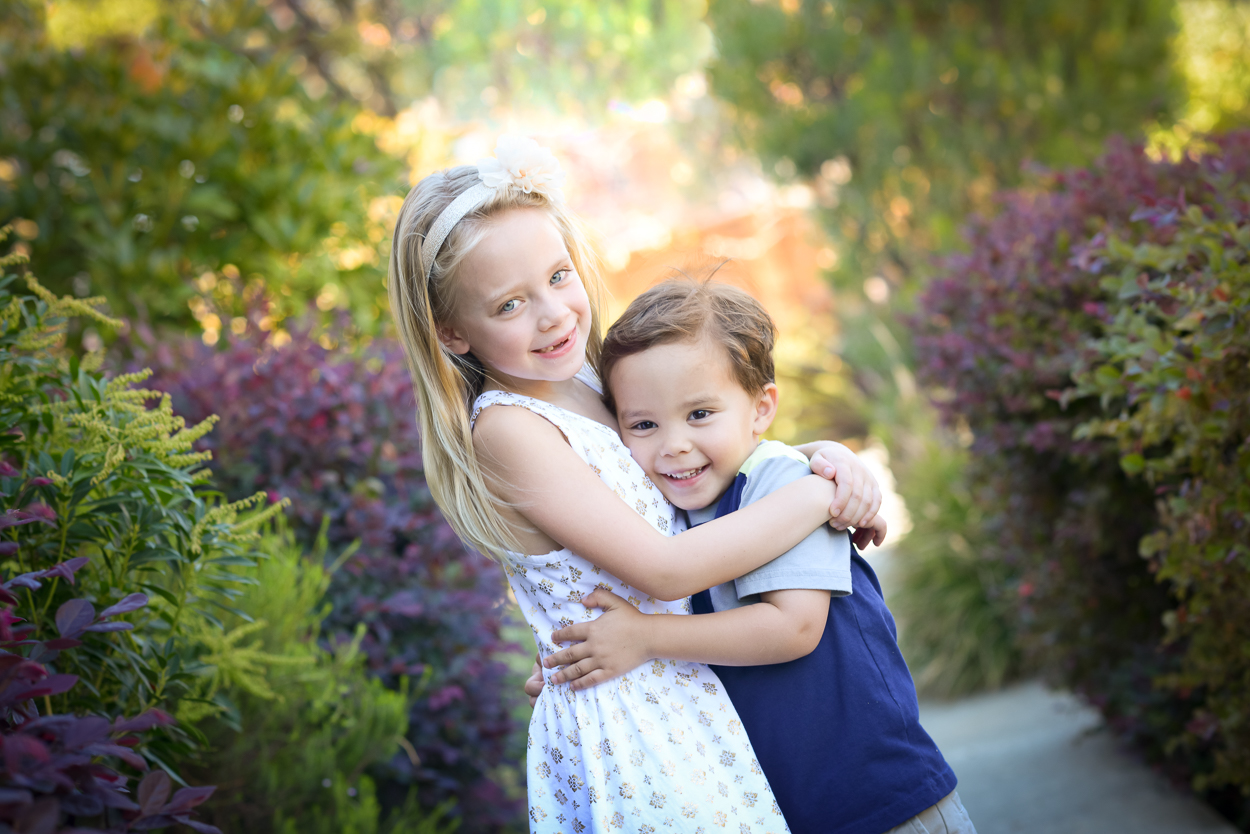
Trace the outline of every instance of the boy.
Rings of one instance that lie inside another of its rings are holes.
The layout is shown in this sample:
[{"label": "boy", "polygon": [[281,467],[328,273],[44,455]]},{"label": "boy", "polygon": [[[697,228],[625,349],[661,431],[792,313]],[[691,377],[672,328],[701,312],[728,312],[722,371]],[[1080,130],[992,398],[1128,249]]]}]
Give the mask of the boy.
[{"label": "boy", "polygon": [[[955,792],[956,777],[919,723],[915,687],[897,645],[895,627],[872,569],[852,547],[848,535],[825,527],[773,562],[741,578],[693,597],[695,616],[644,616],[623,600],[600,590],[584,601],[605,611],[598,619],[554,633],[557,642],[582,641],[547,658],[548,667],[567,664],[552,680],[582,689],[659,657],[710,663],[728,691],[793,834],[881,834],[886,831],[976,833]],[[764,309],[745,292],[723,284],[680,280],[665,282],[637,298],[606,335],[600,367],[609,408],[617,413],[622,438],[649,478],[695,525],[735,510],[810,472],[806,459],[781,443],[759,440],[775,416],[778,398],[771,355],[776,330]],[[884,527],[856,531],[856,544],[883,540]]]}]

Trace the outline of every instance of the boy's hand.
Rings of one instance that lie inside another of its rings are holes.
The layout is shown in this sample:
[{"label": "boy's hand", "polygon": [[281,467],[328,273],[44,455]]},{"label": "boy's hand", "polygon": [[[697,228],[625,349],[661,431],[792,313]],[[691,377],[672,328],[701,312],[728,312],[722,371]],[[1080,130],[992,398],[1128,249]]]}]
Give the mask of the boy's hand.
[{"label": "boy's hand", "polygon": [[870,543],[880,547],[887,535],[887,527],[886,520],[878,515],[872,522],[870,526],[858,527],[852,532],[852,541],[857,550],[864,550]]},{"label": "boy's hand", "polygon": [[871,527],[881,505],[882,497],[881,489],[874,476],[852,451],[842,444],[830,440],[798,447],[802,451],[813,450],[809,463],[813,473],[834,481],[836,489],[834,501],[830,509],[831,520],[830,525],[840,530],[850,527]]},{"label": "boy's hand", "polygon": [[536,655],[535,662],[530,676],[524,683],[524,692],[528,697],[531,708],[535,706],[537,698],[541,693],[545,685],[544,679],[542,674],[539,657]]},{"label": "boy's hand", "polygon": [[583,690],[628,672],[651,659],[647,652],[646,628],[648,619],[627,601],[612,593],[599,589],[581,600],[587,608],[601,608],[604,613],[591,622],[572,625],[553,632],[552,641],[558,643],[580,641],[548,656],[542,662],[547,669],[565,666],[552,676],[552,683],[570,683],[573,690]]}]

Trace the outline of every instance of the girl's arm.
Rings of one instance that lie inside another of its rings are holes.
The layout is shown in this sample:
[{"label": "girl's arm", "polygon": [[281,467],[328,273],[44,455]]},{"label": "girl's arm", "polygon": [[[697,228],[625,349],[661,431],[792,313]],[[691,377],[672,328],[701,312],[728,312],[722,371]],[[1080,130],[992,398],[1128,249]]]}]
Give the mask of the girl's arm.
[{"label": "girl's arm", "polygon": [[726,518],[705,524],[676,537],[663,535],[609,489],[574,451],[554,425],[532,412],[517,407],[495,407],[481,412],[474,431],[475,452],[496,494],[548,537],[651,596],[672,601],[743,575],[789,550],[827,521],[835,487],[814,474],[794,482]]},{"label": "girl's arm", "polygon": [[762,665],[787,662],[807,655],[817,647],[824,632],[830,601],[829,591],[796,589],[763,593],[763,601],[727,611],[703,615],[644,615],[620,597],[599,589],[582,600],[587,607],[602,608],[605,612],[593,621],[569,626],[552,633],[553,642],[582,641],[543,658],[545,668],[565,667],[552,676],[552,683],[571,683],[572,690],[584,689],[626,673],[656,657],[731,666]]}]

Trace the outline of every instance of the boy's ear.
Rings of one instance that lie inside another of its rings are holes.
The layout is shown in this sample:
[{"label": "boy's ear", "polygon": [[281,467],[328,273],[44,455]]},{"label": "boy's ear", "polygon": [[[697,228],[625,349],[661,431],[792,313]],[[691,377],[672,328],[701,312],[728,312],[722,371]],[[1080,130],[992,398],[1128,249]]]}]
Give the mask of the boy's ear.
[{"label": "boy's ear", "polygon": [[463,355],[469,352],[470,347],[468,342],[452,324],[441,323],[435,325],[436,333],[441,343],[454,354]]},{"label": "boy's ear", "polygon": [[753,429],[753,433],[758,436],[764,434],[770,426],[776,416],[779,403],[779,391],[775,383],[767,383],[757,397]]}]

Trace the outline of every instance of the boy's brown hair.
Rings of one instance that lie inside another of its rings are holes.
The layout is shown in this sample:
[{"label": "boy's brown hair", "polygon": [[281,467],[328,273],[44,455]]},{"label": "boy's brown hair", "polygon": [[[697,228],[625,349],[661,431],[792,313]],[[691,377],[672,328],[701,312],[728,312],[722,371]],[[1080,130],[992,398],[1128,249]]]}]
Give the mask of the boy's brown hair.
[{"label": "boy's brown hair", "polygon": [[605,402],[610,410],[616,411],[609,382],[613,366],[622,359],[660,345],[709,339],[725,349],[735,379],[744,390],[753,395],[775,380],[772,352],[776,338],[776,328],[770,316],[760,303],[744,290],[708,279],[699,280],[685,277],[671,279],[652,287],[634,300],[619,319],[611,326],[604,340],[598,369],[605,388]]}]

